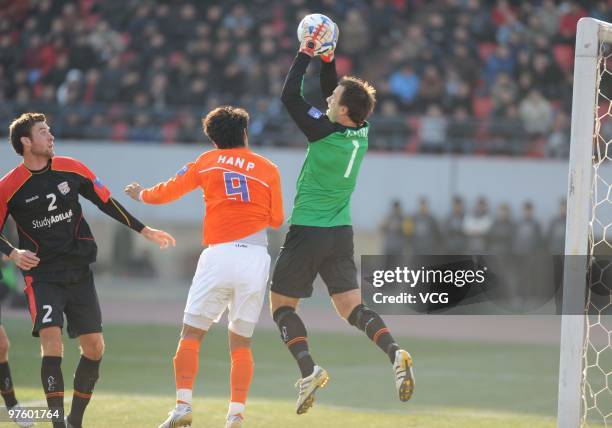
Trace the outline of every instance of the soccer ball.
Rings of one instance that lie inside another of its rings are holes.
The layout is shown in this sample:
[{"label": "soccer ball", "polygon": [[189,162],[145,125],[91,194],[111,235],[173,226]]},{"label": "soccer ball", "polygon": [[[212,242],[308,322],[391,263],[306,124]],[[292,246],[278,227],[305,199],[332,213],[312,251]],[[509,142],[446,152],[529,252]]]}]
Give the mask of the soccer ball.
[{"label": "soccer ball", "polygon": [[300,43],[303,41],[304,37],[312,35],[318,31],[317,38],[321,43],[317,43],[314,51],[315,55],[325,54],[335,49],[338,39],[339,32],[338,27],[331,19],[324,15],[319,13],[306,15],[298,25],[297,32],[298,39]]}]

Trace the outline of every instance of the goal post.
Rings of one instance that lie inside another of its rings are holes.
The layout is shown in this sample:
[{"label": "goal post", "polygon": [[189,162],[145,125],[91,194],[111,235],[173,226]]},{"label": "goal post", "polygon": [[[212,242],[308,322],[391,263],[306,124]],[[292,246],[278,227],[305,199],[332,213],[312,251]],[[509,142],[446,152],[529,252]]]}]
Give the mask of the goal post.
[{"label": "goal post", "polygon": [[[605,155],[598,157],[594,152],[594,148],[599,149],[600,142],[607,147],[607,142],[600,134],[602,121],[598,106],[603,102],[609,103],[608,116],[612,111],[612,94],[602,94],[600,84],[603,75],[606,70],[607,52],[605,46],[612,41],[612,25],[592,18],[583,18],[579,21],[576,38],[571,125],[571,141],[567,198],[567,211],[565,256],[564,275],[557,420],[558,428],[576,428],[588,425],[589,411],[596,407],[595,414],[602,417],[596,424],[612,425],[612,408],[599,410],[597,400],[592,398],[592,391],[587,382],[587,368],[600,362],[588,362],[589,332],[592,325],[601,326],[602,316],[593,324],[588,316],[589,295],[587,291],[589,267],[587,257],[573,257],[571,256],[591,256],[600,229],[594,231],[594,221],[604,228],[612,222],[597,223],[596,212],[598,208],[598,168],[606,161],[611,162]],[[603,393],[612,393],[606,379]],[[608,322],[608,331],[612,331],[612,322]]]}]

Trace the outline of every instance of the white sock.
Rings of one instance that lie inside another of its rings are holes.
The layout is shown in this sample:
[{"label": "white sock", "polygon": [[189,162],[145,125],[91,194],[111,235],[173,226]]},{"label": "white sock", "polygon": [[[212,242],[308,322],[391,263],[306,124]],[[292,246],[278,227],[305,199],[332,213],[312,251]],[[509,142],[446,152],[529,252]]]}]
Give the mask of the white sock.
[{"label": "white sock", "polygon": [[243,414],[245,409],[245,405],[244,403],[234,402],[230,402],[228,412],[228,417],[232,415]]},{"label": "white sock", "polygon": [[187,403],[187,405],[191,406],[192,402],[192,390],[188,389],[178,389],[176,395],[177,402],[178,401],[180,401],[184,403]]}]

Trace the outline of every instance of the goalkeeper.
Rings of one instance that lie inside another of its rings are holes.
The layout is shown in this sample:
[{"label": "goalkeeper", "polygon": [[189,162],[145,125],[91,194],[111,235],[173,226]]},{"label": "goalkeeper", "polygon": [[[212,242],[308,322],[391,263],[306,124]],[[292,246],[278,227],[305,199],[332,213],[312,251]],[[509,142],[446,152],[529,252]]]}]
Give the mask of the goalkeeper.
[{"label": "goalkeeper", "polygon": [[303,77],[312,57],[318,54],[322,44],[315,31],[312,37],[304,35],[299,52],[294,60],[284,85],[281,98],[290,115],[309,141],[307,152],[297,183],[297,192],[290,221],[290,227],[273,273],[270,299],[273,318],[280,330],[282,339],[297,362],[302,376],[296,385],[299,389],[297,414],[305,413],[313,404],[315,391],[327,383],[328,373],[316,364],[309,352],[306,329],[296,310],[299,300],[312,296],[315,275],[320,274],[328,289],[329,294],[338,314],[350,324],[363,331],[389,357],[394,369],[399,399],[406,402],[413,395],[414,387],[411,357],[407,351],[400,349],[380,316],[362,303],[354,260],[353,230],[351,225],[350,202],[362,160],[367,150],[369,124],[365,121],[375,106],[375,89],[366,82],[354,77],[337,78],[333,49],[321,55],[320,85],[329,107],[325,114],[305,101],[302,92]]}]

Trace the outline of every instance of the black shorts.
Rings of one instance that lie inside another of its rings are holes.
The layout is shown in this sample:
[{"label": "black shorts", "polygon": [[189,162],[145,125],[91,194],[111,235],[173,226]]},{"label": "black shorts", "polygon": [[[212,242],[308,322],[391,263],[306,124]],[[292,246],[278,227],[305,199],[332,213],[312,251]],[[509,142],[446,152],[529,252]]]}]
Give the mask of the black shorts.
[{"label": "black shorts", "polygon": [[354,260],[353,230],[351,226],[322,227],[291,225],[275,266],[272,278],[271,291],[289,297],[300,298],[311,297],[313,290],[313,282],[319,273],[328,288],[329,295],[340,293],[360,288],[357,281],[357,272]]},{"label": "black shorts", "polygon": [[28,301],[28,305],[33,324],[32,335],[38,338],[40,329],[55,326],[63,328],[65,313],[67,322],[67,331],[70,338],[74,338],[84,334],[103,332],[100,306],[94,284],[93,274],[89,268],[82,269],[30,274],[25,275],[26,286],[24,290]]}]

